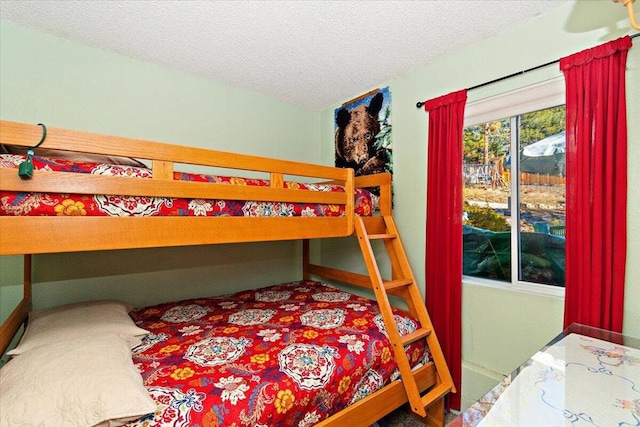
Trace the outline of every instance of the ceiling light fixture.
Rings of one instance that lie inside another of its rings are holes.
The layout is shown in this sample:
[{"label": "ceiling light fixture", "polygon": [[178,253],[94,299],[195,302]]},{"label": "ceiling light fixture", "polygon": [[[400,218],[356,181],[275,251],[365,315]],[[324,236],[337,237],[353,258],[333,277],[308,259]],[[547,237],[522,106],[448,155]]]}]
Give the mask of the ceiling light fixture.
[{"label": "ceiling light fixture", "polygon": [[629,16],[630,23],[632,27],[638,30],[640,30],[640,25],[636,22],[633,4],[635,0],[611,0],[616,3],[621,3],[627,8]]}]

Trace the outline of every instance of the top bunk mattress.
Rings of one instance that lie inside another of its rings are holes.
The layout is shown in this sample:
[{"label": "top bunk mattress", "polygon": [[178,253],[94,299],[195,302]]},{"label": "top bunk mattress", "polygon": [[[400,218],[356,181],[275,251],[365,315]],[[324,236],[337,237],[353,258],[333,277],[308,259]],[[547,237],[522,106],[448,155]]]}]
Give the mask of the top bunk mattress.
[{"label": "top bunk mattress", "polygon": [[[168,197],[49,193],[7,191],[3,189],[0,193],[0,216],[109,216],[113,217],[196,216],[281,217],[303,216],[310,217],[340,217],[345,215],[345,205],[272,201],[208,199]],[[152,179],[152,171],[143,164],[133,161],[122,164],[117,164],[42,157],[37,155],[32,157],[32,163],[36,174],[38,170],[148,179]],[[173,180],[184,181],[260,187],[270,187],[270,181],[265,179],[173,172]],[[361,216],[371,216],[378,209],[378,197],[366,189],[356,188],[354,195],[354,213]],[[337,185],[319,184],[285,181],[282,188],[324,192],[345,192],[344,187]],[[25,156],[20,154],[0,154],[0,167],[18,169],[19,165],[25,160]]]}]

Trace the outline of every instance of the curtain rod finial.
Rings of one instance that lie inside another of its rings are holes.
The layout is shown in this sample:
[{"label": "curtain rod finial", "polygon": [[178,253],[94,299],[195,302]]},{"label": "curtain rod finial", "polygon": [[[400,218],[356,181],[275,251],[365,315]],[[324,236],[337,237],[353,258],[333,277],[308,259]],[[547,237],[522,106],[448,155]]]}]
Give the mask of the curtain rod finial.
[{"label": "curtain rod finial", "polygon": [[425,102],[420,102],[422,101],[416,103],[416,108],[422,108],[424,106]]}]

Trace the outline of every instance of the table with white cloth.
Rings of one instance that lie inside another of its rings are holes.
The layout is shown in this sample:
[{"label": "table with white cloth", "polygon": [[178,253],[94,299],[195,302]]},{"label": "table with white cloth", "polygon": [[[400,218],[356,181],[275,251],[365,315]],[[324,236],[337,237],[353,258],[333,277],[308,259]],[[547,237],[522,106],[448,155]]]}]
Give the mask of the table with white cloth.
[{"label": "table with white cloth", "polygon": [[449,427],[499,427],[590,426],[640,426],[640,339],[578,324],[573,324],[519,367],[509,376],[451,422]]}]

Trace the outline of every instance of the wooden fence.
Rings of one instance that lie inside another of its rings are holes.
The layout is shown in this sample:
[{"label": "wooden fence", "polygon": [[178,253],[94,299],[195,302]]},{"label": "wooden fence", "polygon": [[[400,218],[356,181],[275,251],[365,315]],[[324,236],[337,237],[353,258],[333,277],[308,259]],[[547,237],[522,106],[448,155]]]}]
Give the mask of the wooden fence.
[{"label": "wooden fence", "polygon": [[520,173],[520,185],[565,185],[566,181],[566,178],[562,176],[544,174],[524,173]]}]

